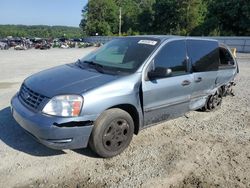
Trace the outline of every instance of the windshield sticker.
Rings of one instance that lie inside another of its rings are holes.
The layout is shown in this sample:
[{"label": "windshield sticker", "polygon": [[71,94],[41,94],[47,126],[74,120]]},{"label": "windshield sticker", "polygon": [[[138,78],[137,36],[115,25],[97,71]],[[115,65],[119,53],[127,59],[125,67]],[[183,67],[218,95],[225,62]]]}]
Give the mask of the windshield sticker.
[{"label": "windshield sticker", "polygon": [[152,45],[153,46],[157,44],[157,41],[149,40],[141,40],[137,43],[139,44],[143,44]]}]

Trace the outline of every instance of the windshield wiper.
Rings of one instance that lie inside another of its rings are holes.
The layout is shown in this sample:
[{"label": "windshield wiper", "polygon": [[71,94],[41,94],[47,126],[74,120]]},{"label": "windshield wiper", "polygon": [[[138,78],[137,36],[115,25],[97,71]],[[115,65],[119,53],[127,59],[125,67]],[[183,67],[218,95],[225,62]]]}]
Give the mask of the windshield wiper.
[{"label": "windshield wiper", "polygon": [[98,71],[98,72],[103,73],[103,65],[97,63],[93,61],[83,61],[83,63],[85,63],[89,65]]},{"label": "windshield wiper", "polygon": [[83,69],[85,68],[83,65],[81,60],[79,58],[75,64],[80,68]]}]

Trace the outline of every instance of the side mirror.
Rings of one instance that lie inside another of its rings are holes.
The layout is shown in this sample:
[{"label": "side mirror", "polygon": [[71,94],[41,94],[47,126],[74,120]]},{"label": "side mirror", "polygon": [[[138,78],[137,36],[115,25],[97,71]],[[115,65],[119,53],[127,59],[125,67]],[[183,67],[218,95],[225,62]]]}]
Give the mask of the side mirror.
[{"label": "side mirror", "polygon": [[162,78],[171,76],[172,72],[172,70],[168,68],[158,67],[154,68],[156,69],[150,71],[149,73],[148,71],[148,77],[150,80],[158,78]]}]

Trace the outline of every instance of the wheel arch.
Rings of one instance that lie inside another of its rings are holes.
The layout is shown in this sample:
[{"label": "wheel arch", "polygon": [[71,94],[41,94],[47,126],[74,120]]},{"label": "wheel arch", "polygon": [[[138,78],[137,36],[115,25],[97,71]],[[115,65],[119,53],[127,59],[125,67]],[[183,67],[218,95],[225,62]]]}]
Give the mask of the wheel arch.
[{"label": "wheel arch", "polygon": [[140,127],[140,119],[139,114],[135,106],[134,106],[130,104],[118,104],[120,105],[116,105],[109,108],[110,109],[114,108],[118,108],[123,110],[127,112],[132,117],[134,124],[134,134],[138,135],[137,134],[139,133]]}]

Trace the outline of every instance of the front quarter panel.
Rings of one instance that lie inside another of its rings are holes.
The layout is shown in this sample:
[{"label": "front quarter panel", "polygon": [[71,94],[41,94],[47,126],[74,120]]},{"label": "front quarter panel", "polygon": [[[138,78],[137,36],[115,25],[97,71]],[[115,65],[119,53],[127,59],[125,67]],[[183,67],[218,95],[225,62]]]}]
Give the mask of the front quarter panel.
[{"label": "front quarter panel", "polygon": [[134,106],[137,110],[139,115],[142,115],[139,95],[139,91],[141,82],[141,74],[139,73],[134,73],[134,74],[127,76],[122,77],[119,79],[104,85],[91,90],[86,93],[83,94],[84,100],[84,102],[81,114],[82,116],[89,115],[93,117],[92,119],[93,121],[104,111],[114,106],[120,105],[123,104],[129,104]]}]

